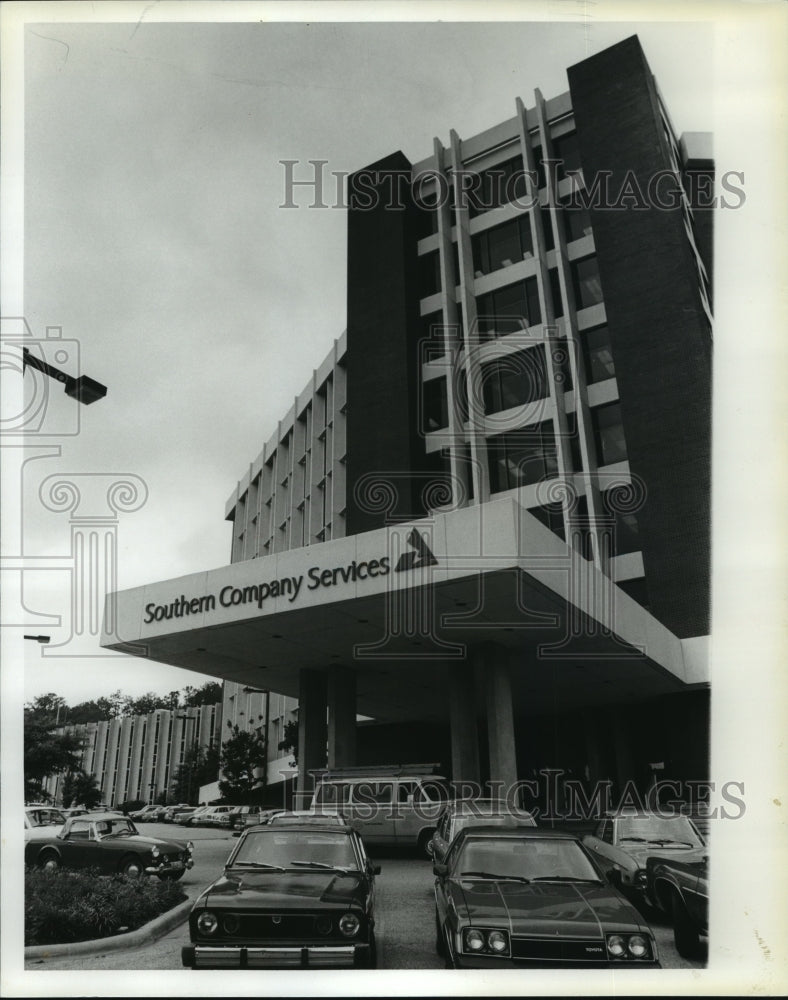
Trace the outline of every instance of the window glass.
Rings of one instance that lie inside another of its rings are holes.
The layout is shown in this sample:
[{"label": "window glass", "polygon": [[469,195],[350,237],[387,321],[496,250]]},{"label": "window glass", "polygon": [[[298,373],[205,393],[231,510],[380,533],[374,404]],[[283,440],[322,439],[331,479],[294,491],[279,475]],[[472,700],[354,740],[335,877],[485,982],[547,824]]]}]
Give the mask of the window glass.
[{"label": "window glass", "polygon": [[473,240],[474,269],[477,277],[510,265],[531,255],[533,251],[529,222],[527,215],[522,215],[517,218],[476,235]]},{"label": "window glass", "polygon": [[564,226],[565,237],[568,243],[579,239],[592,233],[591,221],[589,211],[581,205],[574,205],[566,201],[559,210]]},{"label": "window glass", "polygon": [[439,292],[441,288],[439,255],[438,250],[418,257],[418,276],[419,298],[424,298]]},{"label": "window glass", "polygon": [[552,225],[550,211],[547,206],[541,206],[540,211],[544,233],[545,247],[547,251],[553,250],[555,245]]},{"label": "window glass", "polygon": [[560,502],[538,506],[534,508],[528,508],[528,512],[554,533],[563,539],[565,538],[562,509]]},{"label": "window glass", "polygon": [[398,803],[409,803],[413,798],[416,786],[415,783],[409,782],[401,782],[398,786]]},{"label": "window glass", "polygon": [[637,519],[633,513],[617,513],[615,523],[615,532],[612,551],[612,555],[621,555],[642,550]]},{"label": "window glass", "polygon": [[501,206],[515,200],[523,200],[526,195],[526,185],[523,162],[519,155],[480,172],[472,184],[466,178],[465,183],[466,188],[471,187],[466,193],[467,203],[471,217]]},{"label": "window glass", "polygon": [[589,384],[604,380],[616,376],[608,327],[605,325],[585,330],[581,332],[585,355],[587,380]]},{"label": "window glass", "polygon": [[599,465],[606,465],[625,460],[627,455],[620,404],[613,403],[598,407],[592,410],[592,416],[595,430]]},{"label": "window glass", "polygon": [[494,413],[544,398],[548,395],[543,344],[505,356],[482,366],[482,381],[485,410],[488,414]]},{"label": "window glass", "polygon": [[571,268],[574,288],[576,308],[581,309],[600,303],[603,299],[597,261],[596,257],[589,257],[571,263]]},{"label": "window glass", "polygon": [[568,171],[574,171],[580,169],[580,157],[576,131],[552,139],[553,159],[561,161],[557,168],[557,175],[559,180],[567,177]]},{"label": "window glass", "polygon": [[506,433],[488,439],[491,492],[499,492],[538,482],[557,474],[556,450],[552,423],[548,421],[536,426]]},{"label": "window glass", "polygon": [[536,278],[529,278],[522,282],[518,282],[477,298],[477,303],[479,330],[483,337],[489,339],[502,336],[540,323],[541,319]]},{"label": "window glass", "polygon": [[390,782],[385,783],[371,782],[362,782],[355,787],[354,792],[354,801],[364,803],[379,803],[377,804],[390,803],[393,801],[393,788]]},{"label": "window glass", "polygon": [[423,392],[423,412],[422,431],[426,433],[440,429],[448,426],[448,408],[447,385],[445,376],[426,381],[422,384]]},{"label": "window glass", "polygon": [[552,295],[554,314],[556,318],[562,317],[564,314],[562,297],[561,296],[559,276],[557,268],[553,268],[549,269],[550,289]]}]

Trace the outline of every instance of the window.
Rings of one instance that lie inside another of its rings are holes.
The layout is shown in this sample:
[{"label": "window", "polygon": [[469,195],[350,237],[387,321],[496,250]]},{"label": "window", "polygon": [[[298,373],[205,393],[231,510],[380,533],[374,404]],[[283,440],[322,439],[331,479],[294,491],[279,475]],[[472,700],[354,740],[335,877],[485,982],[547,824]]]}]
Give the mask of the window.
[{"label": "window", "polygon": [[589,211],[581,205],[567,201],[562,204],[559,214],[563,221],[566,241],[571,242],[582,238],[592,233],[591,221]]},{"label": "window", "polygon": [[418,274],[419,298],[424,298],[439,292],[441,288],[439,255],[438,250],[428,254],[420,256],[418,260]]},{"label": "window", "polygon": [[578,142],[576,132],[572,132],[552,139],[553,159],[562,161],[557,168],[557,175],[559,180],[567,177],[569,171],[579,170],[581,166]]},{"label": "window", "polygon": [[437,232],[438,228],[437,212],[435,208],[437,201],[437,196],[435,192],[428,193],[430,194],[425,194],[421,202],[415,200],[415,204],[418,210],[416,213],[416,229],[415,238],[419,240]]},{"label": "window", "polygon": [[559,276],[557,268],[551,268],[549,271],[550,287],[553,302],[554,316],[557,318],[564,316],[563,303],[561,295]]},{"label": "window", "polygon": [[474,269],[477,277],[500,269],[532,255],[533,251],[528,215],[522,215],[515,219],[485,231],[474,237],[473,246]]},{"label": "window", "polygon": [[620,555],[640,551],[641,547],[638,522],[634,514],[628,513],[620,513],[616,516],[612,551],[612,555]]},{"label": "window", "polygon": [[581,309],[600,303],[603,299],[597,261],[596,257],[589,257],[571,263],[571,268],[576,308]]},{"label": "window", "polygon": [[528,513],[532,515],[544,525],[564,540],[565,535],[562,510],[562,506],[560,502],[557,502],[528,509]]},{"label": "window", "polygon": [[482,383],[485,411],[488,415],[544,398],[548,395],[545,365],[544,349],[542,345],[502,357],[482,366]]},{"label": "window", "polygon": [[423,382],[423,409],[422,432],[434,431],[448,426],[448,408],[447,385],[445,376]]},{"label": "window", "polygon": [[491,339],[541,323],[541,315],[536,278],[529,278],[522,282],[518,282],[477,298],[477,305],[479,329],[482,339]]},{"label": "window", "polygon": [[506,433],[488,439],[491,491],[495,493],[538,482],[557,474],[556,450],[552,423],[547,421],[533,427]]},{"label": "window", "polygon": [[545,247],[546,251],[550,251],[554,249],[555,245],[550,211],[548,206],[541,206],[540,211],[544,233]]},{"label": "window", "polygon": [[515,200],[525,199],[527,193],[523,162],[519,155],[511,159],[479,173],[472,180],[465,178],[466,195],[465,195],[471,217],[501,206]]},{"label": "window", "polygon": [[615,377],[615,369],[608,327],[604,325],[582,331],[581,336],[583,343],[587,380],[589,384]]},{"label": "window", "polygon": [[592,417],[594,426],[599,464],[604,465],[626,460],[627,455],[620,404],[612,403],[592,409]]}]

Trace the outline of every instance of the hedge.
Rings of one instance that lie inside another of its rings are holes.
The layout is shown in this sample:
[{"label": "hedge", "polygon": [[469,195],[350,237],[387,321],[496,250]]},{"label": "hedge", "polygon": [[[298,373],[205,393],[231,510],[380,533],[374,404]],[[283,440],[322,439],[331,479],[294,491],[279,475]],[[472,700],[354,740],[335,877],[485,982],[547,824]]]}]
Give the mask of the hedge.
[{"label": "hedge", "polygon": [[35,868],[25,868],[25,946],[67,943],[107,937],[125,931],[132,931],[184,901],[188,897],[176,883],[155,878],[131,878],[124,876],[104,876],[91,869],[75,871],[64,869],[51,871]]}]

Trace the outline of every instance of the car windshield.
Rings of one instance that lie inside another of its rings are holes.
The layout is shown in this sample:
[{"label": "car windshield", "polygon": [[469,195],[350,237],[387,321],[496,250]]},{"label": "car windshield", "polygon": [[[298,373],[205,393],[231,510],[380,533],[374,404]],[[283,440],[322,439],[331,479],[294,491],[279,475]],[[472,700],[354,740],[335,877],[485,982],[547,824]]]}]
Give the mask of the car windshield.
[{"label": "car windshield", "polygon": [[619,818],[617,822],[617,839],[620,844],[643,842],[651,844],[657,843],[663,846],[675,846],[698,847],[703,846],[702,842],[686,817],[661,817],[655,816],[636,816]]},{"label": "car windshield", "polygon": [[245,835],[232,862],[232,866],[258,866],[295,869],[303,868],[357,869],[358,865],[350,838],[346,833],[334,833],[325,831],[297,830],[287,830],[283,828],[275,831],[270,829],[253,830]]},{"label": "car windshield", "polygon": [[571,881],[600,882],[598,873],[579,845],[570,840],[508,837],[497,840],[492,837],[478,838],[469,837],[459,849],[452,867],[452,876],[471,876],[532,881]]},{"label": "car windshield", "polygon": [[103,839],[107,837],[128,836],[136,834],[137,831],[133,824],[127,819],[106,819],[108,820],[97,821],[95,826],[97,836]]}]

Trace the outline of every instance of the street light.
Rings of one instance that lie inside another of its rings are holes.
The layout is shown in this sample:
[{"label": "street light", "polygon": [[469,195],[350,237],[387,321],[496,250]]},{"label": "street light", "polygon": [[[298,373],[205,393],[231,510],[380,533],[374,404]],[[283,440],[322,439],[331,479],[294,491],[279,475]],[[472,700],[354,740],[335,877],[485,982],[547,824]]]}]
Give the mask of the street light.
[{"label": "street light", "polygon": [[66,394],[80,402],[87,405],[104,397],[107,392],[107,387],[85,375],[75,378],[49,364],[31,353],[28,348],[23,348],[23,374],[25,368],[29,366],[40,371],[59,382],[63,383]]}]

